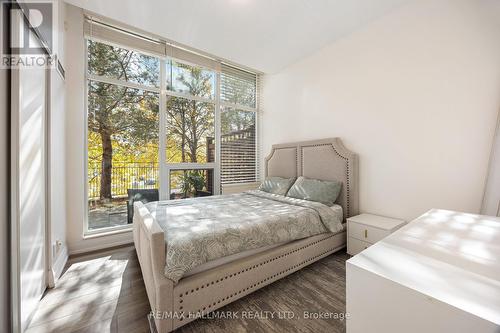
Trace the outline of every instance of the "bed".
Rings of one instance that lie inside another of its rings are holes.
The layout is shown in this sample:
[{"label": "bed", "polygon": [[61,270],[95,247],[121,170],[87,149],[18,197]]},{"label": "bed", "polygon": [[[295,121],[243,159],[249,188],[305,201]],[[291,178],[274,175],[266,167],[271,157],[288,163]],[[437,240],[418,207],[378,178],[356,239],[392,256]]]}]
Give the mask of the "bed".
[{"label": "bed", "polygon": [[[175,256],[168,251],[171,245],[160,215],[162,202],[157,203],[155,208],[136,202],[134,206],[133,232],[135,246],[152,312],[157,331],[161,333],[170,332],[192,321],[294,272],[320,259],[345,247],[346,241],[346,234],[344,229],[336,227],[321,231],[304,231],[313,234],[291,241],[286,241],[288,236],[273,238],[275,244],[262,243],[247,251],[236,253],[213,260],[207,256],[202,261],[186,260],[173,268],[166,264]],[[302,176],[316,179],[342,181],[342,189],[336,203],[342,214],[340,218],[345,223],[345,219],[358,213],[358,168],[357,155],[347,149],[338,138],[326,139],[273,145],[271,152],[265,160],[265,175],[288,178]],[[257,193],[246,193],[230,197],[237,204],[239,200],[261,201],[272,200],[277,201],[275,208],[285,215],[288,211],[281,211],[280,199],[270,198]],[[325,210],[331,208],[338,214],[336,207],[325,207],[319,211],[314,207],[306,207],[284,200],[283,205],[295,206],[288,214],[307,213],[308,209],[321,216],[335,216]],[[183,202],[179,212],[183,209],[204,209],[203,205],[209,202],[213,206],[217,199],[208,200],[203,197],[191,202]],[[257,220],[263,216],[256,215]],[[185,257],[189,257],[187,249]]]}]

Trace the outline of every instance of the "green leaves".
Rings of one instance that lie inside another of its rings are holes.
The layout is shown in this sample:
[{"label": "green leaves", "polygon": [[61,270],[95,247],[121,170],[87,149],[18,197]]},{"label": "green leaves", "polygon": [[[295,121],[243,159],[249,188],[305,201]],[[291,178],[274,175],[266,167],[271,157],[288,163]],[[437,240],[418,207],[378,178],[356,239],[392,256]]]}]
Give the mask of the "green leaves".
[{"label": "green leaves", "polygon": [[201,191],[205,189],[206,185],[206,179],[202,170],[184,170],[181,180],[181,189],[185,197],[191,196],[195,196],[196,191]]},{"label": "green leaves", "polygon": [[94,75],[143,85],[153,87],[159,88],[160,84],[159,76],[160,70],[160,63],[159,59],[133,51],[109,45],[94,41],[88,40],[87,44],[88,50],[88,73]]}]

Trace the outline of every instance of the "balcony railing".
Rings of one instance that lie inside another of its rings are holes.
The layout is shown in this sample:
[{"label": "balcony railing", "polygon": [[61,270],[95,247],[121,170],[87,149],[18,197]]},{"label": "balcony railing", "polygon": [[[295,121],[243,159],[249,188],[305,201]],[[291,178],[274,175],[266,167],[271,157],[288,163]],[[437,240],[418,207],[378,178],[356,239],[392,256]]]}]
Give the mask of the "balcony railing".
[{"label": "balcony railing", "polygon": [[[127,196],[127,189],[144,189],[159,188],[159,171],[158,164],[154,163],[114,163],[112,168],[111,183],[111,189],[112,197],[114,198]],[[101,169],[101,164],[96,164],[94,165],[90,164],[88,170],[88,198],[91,200],[99,199],[100,195]]]},{"label": "balcony railing", "polygon": [[[221,183],[228,183],[251,182],[256,180],[256,150],[255,127],[251,126],[247,129],[221,135]],[[159,168],[157,163],[120,163],[114,162],[112,167],[111,184],[111,192],[112,198],[122,198],[127,196],[127,189],[146,189],[159,188]],[[101,165],[98,163],[90,163],[88,170],[88,196],[89,200],[97,200],[100,198],[101,178]],[[207,159],[212,162],[215,161],[215,143],[214,138],[207,138]],[[207,175],[207,190],[212,193],[213,173],[209,172]]]}]

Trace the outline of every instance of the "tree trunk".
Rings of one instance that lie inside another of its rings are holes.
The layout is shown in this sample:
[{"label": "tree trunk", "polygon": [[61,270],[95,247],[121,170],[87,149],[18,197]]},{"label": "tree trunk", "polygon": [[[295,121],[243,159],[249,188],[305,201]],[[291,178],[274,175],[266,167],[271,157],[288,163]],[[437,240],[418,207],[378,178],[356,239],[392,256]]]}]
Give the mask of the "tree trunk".
[{"label": "tree trunk", "polygon": [[190,121],[192,137],[190,149],[191,155],[191,162],[196,163],[197,163],[197,159],[198,137],[197,129],[196,116],[196,112],[197,110],[196,105],[196,101],[192,100],[192,109],[190,113]]},{"label": "tree trunk", "polygon": [[106,132],[101,132],[102,148],[102,167],[101,171],[100,194],[100,199],[104,200],[108,199],[112,199],[111,189],[112,165],[112,160],[113,150],[111,138],[110,134]]},{"label": "tree trunk", "polygon": [[182,162],[186,162],[185,153],[185,143],[186,131],[185,116],[185,112],[184,107],[181,114],[182,123],[182,127],[181,152],[181,156]]}]

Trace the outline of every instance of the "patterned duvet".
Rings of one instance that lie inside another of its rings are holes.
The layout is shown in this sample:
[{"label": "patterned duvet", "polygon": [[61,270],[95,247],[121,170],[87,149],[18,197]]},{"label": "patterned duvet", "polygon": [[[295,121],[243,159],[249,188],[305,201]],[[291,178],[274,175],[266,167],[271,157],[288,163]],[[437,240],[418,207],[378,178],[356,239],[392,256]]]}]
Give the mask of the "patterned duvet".
[{"label": "patterned duvet", "polygon": [[295,240],[326,232],[342,232],[342,210],[340,206],[329,207],[320,203],[280,196],[256,190],[237,194],[156,202],[148,203],[146,206],[165,233],[166,257],[165,276],[175,282],[181,279],[185,273],[195,267],[210,261],[244,251]]}]

